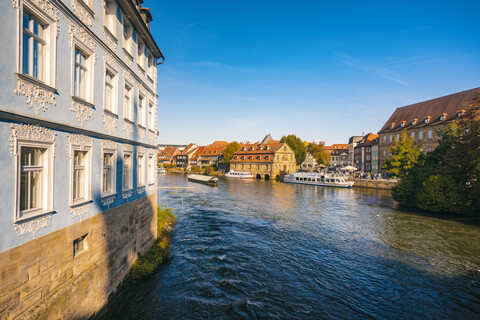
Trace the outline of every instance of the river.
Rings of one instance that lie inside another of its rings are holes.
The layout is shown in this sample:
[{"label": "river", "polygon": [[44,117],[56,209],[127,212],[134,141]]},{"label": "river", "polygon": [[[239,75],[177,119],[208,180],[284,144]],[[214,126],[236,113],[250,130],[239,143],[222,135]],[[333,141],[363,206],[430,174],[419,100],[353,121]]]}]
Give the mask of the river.
[{"label": "river", "polygon": [[341,189],[296,185],[263,180],[245,181],[221,179],[217,188],[188,182],[184,176],[169,174],[159,177],[158,203],[173,207],[178,221],[172,240],[172,259],[147,281],[124,289],[110,305],[104,319],[366,319],[480,319],[480,225],[473,220],[431,216],[398,210],[388,191],[363,189]]}]

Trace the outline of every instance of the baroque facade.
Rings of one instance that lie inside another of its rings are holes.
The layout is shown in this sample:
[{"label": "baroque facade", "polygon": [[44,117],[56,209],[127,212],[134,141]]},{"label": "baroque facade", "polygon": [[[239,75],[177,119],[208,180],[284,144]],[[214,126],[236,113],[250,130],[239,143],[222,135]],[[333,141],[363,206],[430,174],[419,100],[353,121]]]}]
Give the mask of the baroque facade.
[{"label": "baroque facade", "polygon": [[277,141],[268,139],[264,139],[261,143],[253,144],[243,144],[240,150],[235,152],[230,162],[230,169],[235,171],[252,173],[257,179],[264,179],[268,180],[271,178],[279,179],[282,175],[292,173],[296,171],[296,164],[295,155],[292,149],[285,143],[281,143]]},{"label": "baroque facade", "polygon": [[[0,318],[30,317],[47,318],[55,314],[65,318],[88,317],[105,303],[108,296],[123,278],[139,252],[145,251],[154,241],[156,230],[155,219],[156,207],[157,61],[165,59],[149,31],[150,13],[138,0],[15,0],[0,2],[1,31],[2,41],[9,50],[1,50],[0,105],[0,135],[6,138],[1,145],[0,160],[3,176],[1,184],[3,209],[0,220]],[[79,302],[75,307],[63,305],[55,293],[61,291],[65,302],[72,298]],[[75,284],[86,284],[77,291]],[[93,282],[92,275],[101,280]]]}]

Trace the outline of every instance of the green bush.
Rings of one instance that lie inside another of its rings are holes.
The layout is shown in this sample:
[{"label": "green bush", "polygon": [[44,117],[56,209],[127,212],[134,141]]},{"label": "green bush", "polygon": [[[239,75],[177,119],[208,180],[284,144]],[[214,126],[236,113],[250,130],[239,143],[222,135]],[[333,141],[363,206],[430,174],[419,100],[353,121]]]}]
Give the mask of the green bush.
[{"label": "green bush", "polygon": [[394,200],[398,202],[401,206],[410,207],[415,207],[415,188],[414,179],[412,175],[403,175],[400,179],[398,185],[392,189],[392,196]]},{"label": "green bush", "polygon": [[435,212],[452,212],[459,213],[464,211],[466,198],[464,191],[450,176],[440,175],[432,175],[423,182],[417,197],[417,205],[422,209]]},{"label": "green bush", "polygon": [[144,254],[140,254],[137,260],[131,269],[127,278],[133,281],[144,278],[152,274],[164,260],[168,258],[170,254],[170,247],[171,245],[169,237],[176,223],[176,217],[173,213],[173,210],[169,207],[161,205],[157,207],[157,239],[149,250],[149,251]]}]

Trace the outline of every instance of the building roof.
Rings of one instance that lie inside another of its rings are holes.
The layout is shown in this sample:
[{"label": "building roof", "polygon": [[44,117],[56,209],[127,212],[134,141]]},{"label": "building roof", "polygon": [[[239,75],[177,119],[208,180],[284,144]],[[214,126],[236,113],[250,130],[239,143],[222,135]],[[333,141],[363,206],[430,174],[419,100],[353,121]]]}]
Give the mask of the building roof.
[{"label": "building roof", "polygon": [[375,134],[371,132],[367,134],[366,134],[358,143],[355,147],[355,149],[368,146],[371,146],[377,143],[378,143],[378,134]]},{"label": "building roof", "polygon": [[[458,113],[465,109],[465,106],[472,101],[476,94],[480,90],[480,87],[453,94],[422,102],[402,107],[397,108],[378,133],[382,133],[396,131],[406,128],[420,127],[440,124],[453,121],[457,118],[457,113]],[[445,114],[445,120],[440,120],[441,114]],[[427,123],[425,123],[425,119],[429,119]]]},{"label": "building roof", "polygon": [[278,142],[273,142],[270,140],[263,144],[242,144],[242,148],[235,152],[230,162],[252,162],[256,163],[261,162],[273,162],[275,152],[287,144]]},{"label": "building roof", "polygon": [[205,146],[201,146],[197,148],[191,158],[191,160],[196,160],[198,156],[205,148]]},{"label": "building roof", "polygon": [[164,159],[170,158],[177,154],[179,152],[177,147],[167,146],[163,151],[159,152],[159,158]]},{"label": "building roof", "polygon": [[213,145],[212,143],[211,146],[225,147],[229,144],[228,143],[227,141],[214,141]]},{"label": "building roof", "polygon": [[215,143],[204,147],[204,149],[197,155],[200,157],[216,157],[220,156],[228,144],[228,142],[226,145],[220,144],[216,144],[216,146]]}]

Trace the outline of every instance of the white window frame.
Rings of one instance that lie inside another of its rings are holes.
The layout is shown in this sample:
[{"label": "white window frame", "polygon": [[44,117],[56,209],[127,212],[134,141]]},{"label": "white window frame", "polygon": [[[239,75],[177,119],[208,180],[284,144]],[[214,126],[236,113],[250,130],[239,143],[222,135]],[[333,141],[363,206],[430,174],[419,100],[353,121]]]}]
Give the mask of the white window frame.
[{"label": "white window frame", "polygon": [[148,70],[147,75],[149,79],[153,82],[155,72],[154,71],[155,66],[156,62],[154,57],[151,53],[147,51],[148,53],[148,61],[147,59],[148,66]]},{"label": "white window frame", "polygon": [[[117,150],[112,148],[102,148],[101,153],[101,198],[106,197],[117,194],[116,193],[116,174]],[[111,175],[110,179],[111,189],[110,191],[104,191],[104,175],[103,177],[105,165],[104,162],[104,154],[111,154],[113,155],[111,159],[112,163],[111,168]]]},{"label": "white window frame", "polygon": [[[81,145],[75,144],[70,144],[70,194],[69,199],[70,206],[77,206],[92,201],[91,191],[92,179],[92,146]],[[74,164],[74,156],[76,151],[82,152],[86,153],[85,157],[85,161],[84,190],[84,198],[74,200],[73,188],[74,186],[74,171],[75,173]]]},{"label": "white window frame", "polygon": [[145,165],[145,152],[139,152],[137,148],[137,167],[136,165],[137,171],[137,187],[144,187],[145,185],[145,178],[146,174]]},{"label": "white window frame", "polygon": [[427,137],[430,141],[433,137],[433,132],[430,128],[427,132]]},{"label": "white window frame", "polygon": [[[15,173],[16,171],[15,180],[15,208],[14,221],[22,221],[53,212],[53,194],[54,172],[54,162],[55,146],[53,142],[34,141],[26,139],[25,140],[17,138],[15,145]],[[38,148],[45,149],[42,159],[43,175],[41,201],[41,207],[37,209],[24,210],[23,213],[20,209],[20,194],[21,172],[22,168],[21,163],[21,148]]]},{"label": "white window frame", "polygon": [[149,152],[147,160],[148,166],[147,170],[148,174],[147,181],[148,185],[152,185],[156,183],[156,162],[155,153],[156,152],[152,151],[150,152]]},{"label": "white window frame", "polygon": [[393,135],[390,135],[389,138],[389,142],[392,143],[393,139]]},{"label": "white window frame", "polygon": [[149,100],[148,109],[148,129],[151,131],[155,131],[155,105],[150,101]]},{"label": "white window frame", "polygon": [[146,127],[145,120],[145,106],[146,96],[141,93],[138,94],[137,113],[137,122],[138,126],[140,126],[144,128]]},{"label": "white window frame", "polygon": [[[71,91],[72,97],[91,103],[93,102],[94,74],[94,52],[86,46],[82,44],[74,38],[74,44],[72,47],[72,58],[71,87]],[[75,77],[76,77],[75,71],[77,67],[76,58],[76,51],[80,52],[81,54],[85,56],[85,68],[87,69],[85,77],[85,92],[83,97],[80,95],[76,94],[75,89],[76,81]]]},{"label": "white window frame", "polygon": [[[128,120],[133,123],[133,86],[125,82],[124,87],[123,103],[124,105],[124,119]],[[126,103],[126,100],[128,94],[129,103]],[[129,90],[126,89],[129,88]]]},{"label": "white window frame", "polygon": [[117,14],[117,6],[115,1],[111,0],[103,0],[101,1],[105,1],[104,16],[104,27],[109,31],[112,36],[116,38]]},{"label": "white window frame", "polygon": [[410,137],[413,139],[415,139],[415,133],[413,130],[410,134]]},{"label": "white window frame", "polygon": [[127,52],[132,58],[133,44],[133,27],[132,25],[125,16],[124,14],[123,17],[122,38],[122,46],[125,52]]},{"label": "white window frame", "polygon": [[[108,111],[116,115],[118,114],[117,105],[118,105],[117,101],[118,93],[117,87],[118,89],[118,79],[117,72],[112,69],[112,68],[107,67],[105,68],[104,77],[104,110]],[[111,106],[108,106],[107,99],[108,99],[107,90],[107,86],[111,85],[110,100],[110,102]],[[112,76],[112,81],[109,85],[107,82],[107,73],[111,74]]]},{"label": "white window frame", "polygon": [[[122,154],[122,190],[123,192],[133,190],[133,152],[131,151],[124,150]],[[128,182],[129,182],[127,186],[125,186],[125,181],[124,176],[125,178],[125,171],[126,165],[125,160],[125,156],[129,156],[129,160],[128,167],[127,167],[129,171],[127,172],[128,176]]]},{"label": "white window frame", "polygon": [[[56,84],[56,55],[57,33],[57,27],[58,23],[56,17],[52,16],[40,9],[29,0],[20,1],[17,19],[18,19],[18,43],[17,68],[18,74],[21,74],[35,81],[38,81],[54,88]],[[36,78],[27,73],[23,73],[23,36],[24,32],[23,23],[23,16],[24,12],[43,25],[43,39],[45,43],[43,46],[42,69],[43,68],[42,74],[40,77]]]},{"label": "white window frame", "polygon": [[423,131],[419,131],[418,134],[418,140],[423,140]]},{"label": "white window frame", "polygon": [[138,38],[138,34],[137,36],[137,64],[141,72],[144,73],[147,68],[145,61],[146,61],[146,54],[145,56],[146,47],[144,43],[141,39]]}]

